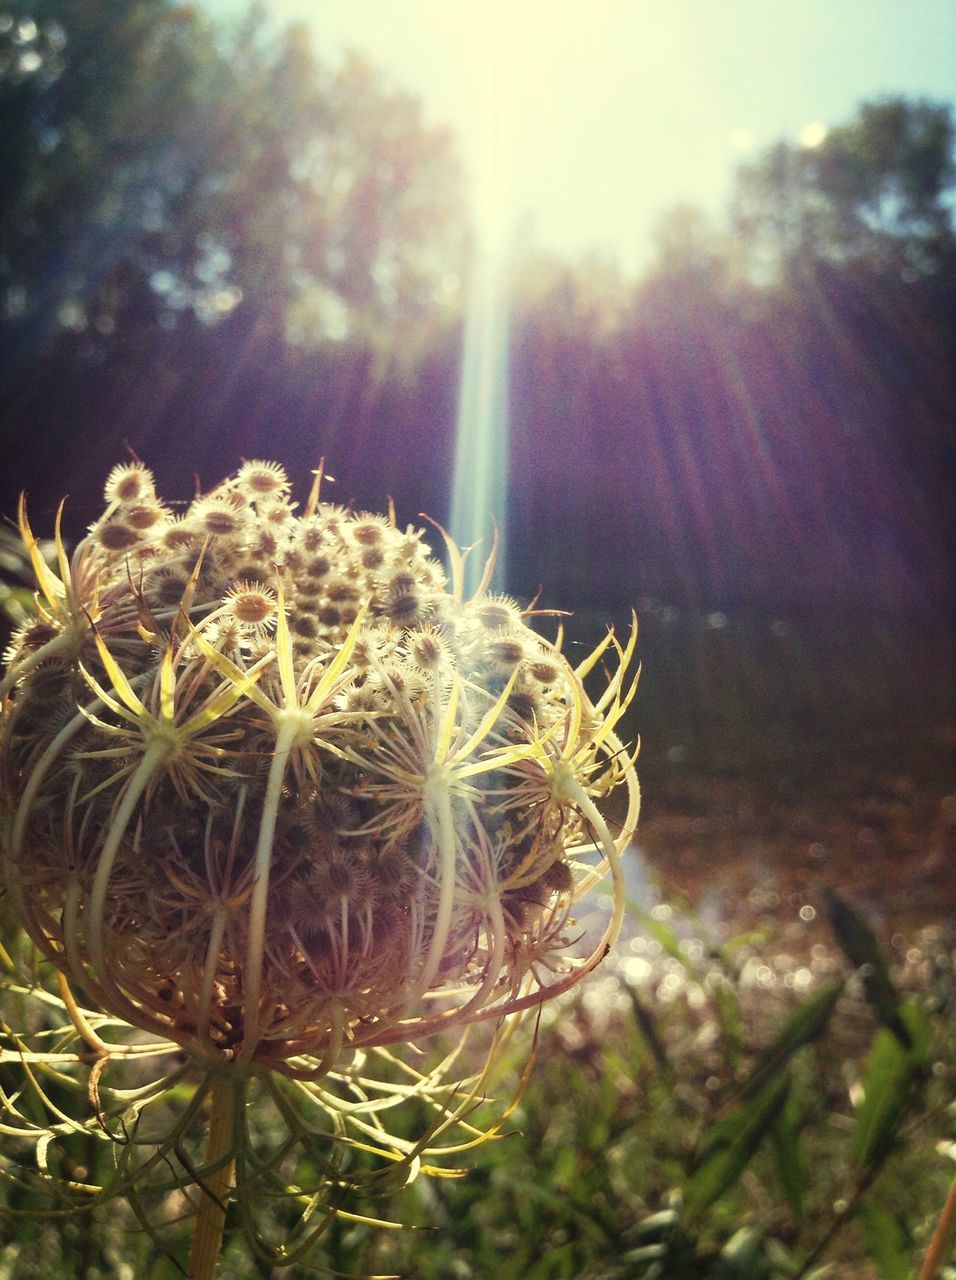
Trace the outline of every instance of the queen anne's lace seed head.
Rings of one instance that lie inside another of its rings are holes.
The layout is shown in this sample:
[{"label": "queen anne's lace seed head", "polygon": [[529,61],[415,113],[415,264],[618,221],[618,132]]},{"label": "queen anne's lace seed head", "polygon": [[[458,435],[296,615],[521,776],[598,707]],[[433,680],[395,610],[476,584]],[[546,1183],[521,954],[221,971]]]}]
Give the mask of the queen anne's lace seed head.
[{"label": "queen anne's lace seed head", "polygon": [[[373,1049],[383,1053],[441,1031],[528,1008],[573,985],[600,961],[620,924],[624,894],[619,861],[637,814],[633,766],[614,729],[634,690],[624,684],[635,640],[622,647],[611,635],[580,670],[530,628],[515,601],[502,597],[461,598],[460,556],[451,544],[452,588],[415,528],[313,500],[297,515],[281,466],[256,460],[174,518],[156,497],[151,474],[138,463],[115,468],[106,485],[107,510],[71,559],[59,556],[60,577],[37,559],[39,620],[16,636],[8,657],[0,757],[6,829],[2,878],[22,925],[47,959],[106,1013],[179,1046],[216,1072],[232,1064],[324,1078]],[[601,863],[612,868],[615,905],[607,930],[586,956],[574,952],[573,902],[601,873]],[[613,835],[599,812],[600,800],[621,781],[631,797],[621,834]],[[603,651],[613,670],[596,711],[581,682]],[[23,510],[20,525],[29,548],[37,546]]]},{"label": "queen anne's lace seed head", "polygon": [[286,472],[279,464],[268,461],[253,460],[244,463],[235,477],[235,486],[254,500],[273,497],[287,492],[290,486]]},{"label": "queen anne's lace seed head", "polygon": [[225,591],[223,608],[227,614],[241,624],[253,630],[257,628],[268,627],[275,622],[278,607],[276,594],[273,590],[257,581],[238,580]]},{"label": "queen anne's lace seed head", "polygon": [[152,473],[140,462],[117,465],[110,474],[105,485],[104,495],[108,504],[130,504],[152,499],[155,495],[154,479]]}]

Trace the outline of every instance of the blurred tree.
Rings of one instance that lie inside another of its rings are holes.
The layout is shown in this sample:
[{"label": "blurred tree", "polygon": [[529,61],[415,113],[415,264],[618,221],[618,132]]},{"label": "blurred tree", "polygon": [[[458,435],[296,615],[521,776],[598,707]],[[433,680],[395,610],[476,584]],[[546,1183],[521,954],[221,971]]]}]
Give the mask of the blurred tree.
[{"label": "blurred tree", "polygon": [[229,37],[212,27],[197,7],[157,0],[22,0],[0,18],[0,111],[6,127],[0,162],[0,314],[7,330],[8,373],[17,374],[52,335],[65,330],[86,335],[82,350],[104,352],[119,342],[140,342],[143,331],[188,325],[213,326],[242,305],[257,312],[259,324],[308,346],[372,336],[396,320],[411,328],[452,298],[461,258],[462,230],[457,167],[448,135],[424,128],[415,99],[387,89],[357,57],[332,73],[315,60],[305,28],[292,28],[271,39],[256,7]]},{"label": "blurred tree", "polygon": [[725,236],[698,206],[683,201],[665,211],[652,230],[653,255],[645,284],[657,280],[670,286],[679,285],[714,296],[724,291],[727,281],[728,250]]},{"label": "blurred tree", "polygon": [[892,97],[863,104],[854,119],[829,131],[816,146],[778,143],[753,164],[739,169],[730,214],[740,250],[744,274],[761,282],[807,273],[820,263],[853,264],[908,280],[933,274],[951,264],[956,250],[949,193],[956,181],[953,147],[956,134],[950,109],[943,104]]},{"label": "blurred tree", "polygon": [[[0,110],[7,125],[0,186],[0,266],[9,356],[21,357],[14,371],[58,329],[91,332],[105,340],[137,305],[157,321],[161,312],[149,281],[162,256],[182,283],[203,267],[203,246],[194,238],[187,251],[182,233],[170,244],[170,212],[176,196],[195,184],[195,174],[182,164],[187,122],[196,116],[222,70],[212,37],[195,12],[158,0],[101,0],[93,5],[76,1],[20,3],[2,22]],[[206,297],[189,298],[199,307]]]}]

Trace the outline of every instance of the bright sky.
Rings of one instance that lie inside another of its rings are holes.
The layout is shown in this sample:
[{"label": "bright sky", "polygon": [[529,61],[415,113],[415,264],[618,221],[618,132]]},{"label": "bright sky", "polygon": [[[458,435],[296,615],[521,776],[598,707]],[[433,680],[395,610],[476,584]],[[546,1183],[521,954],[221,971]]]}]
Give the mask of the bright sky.
[{"label": "bright sky", "polygon": [[[361,50],[392,84],[420,96],[427,122],[452,126],[477,187],[476,202],[488,224],[524,217],[537,243],[573,256],[597,250],[634,269],[647,258],[650,229],[663,209],[684,200],[721,212],[735,162],[779,138],[819,140],[827,126],[847,119],[861,100],[895,92],[956,102],[956,0],[266,0],[279,20],[308,19],[320,56],[334,64],[349,46]],[[245,9],[244,0],[205,0],[218,13]]]}]

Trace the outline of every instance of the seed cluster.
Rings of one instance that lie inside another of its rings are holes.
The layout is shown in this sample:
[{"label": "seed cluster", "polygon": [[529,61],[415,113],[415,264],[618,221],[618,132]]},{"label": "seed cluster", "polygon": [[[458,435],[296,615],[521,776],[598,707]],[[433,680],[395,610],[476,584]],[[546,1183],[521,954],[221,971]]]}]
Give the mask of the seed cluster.
[{"label": "seed cluster", "polygon": [[[318,483],[300,513],[280,465],[252,460],[177,515],[157,497],[151,473],[139,463],[117,467],[106,482],[106,508],[69,560],[57,536],[57,569],[44,563],[23,509],[20,525],[38,577],[37,617],[20,631],[9,650],[0,749],[6,828],[3,878],[25,928],[51,961],[105,1010],[206,1056],[285,1065],[317,1058],[325,1070],[354,1048],[399,1043],[447,1026],[526,1007],[579,979],[603,955],[621,910],[589,957],[571,962],[572,904],[610,862],[620,890],[619,856],[629,832],[613,838],[595,804],[625,781],[630,798],[626,829],[637,816],[633,765],[613,731],[634,689],[623,687],[634,639],[624,648],[612,637],[576,672],[557,647],[535,633],[514,601],[485,593],[463,600],[457,554],[451,545],[452,582],[427,551],[421,530],[319,501]],[[591,702],[581,680],[602,654],[616,661],[602,697]]]}]

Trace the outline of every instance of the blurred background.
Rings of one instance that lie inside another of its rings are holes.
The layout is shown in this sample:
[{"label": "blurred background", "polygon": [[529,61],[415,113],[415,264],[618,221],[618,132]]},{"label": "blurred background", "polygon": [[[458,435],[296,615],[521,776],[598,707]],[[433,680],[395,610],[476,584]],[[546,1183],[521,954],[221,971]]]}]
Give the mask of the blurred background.
[{"label": "blurred background", "polygon": [[953,905],[953,483],[956,476],[956,240],[954,236],[956,12],[948,1],[757,3],[440,4],[435,0],[174,3],[170,0],[8,0],[0,6],[0,414],[3,456],[0,511],[11,518],[25,489],[34,528],[48,536],[63,493],[67,534],[75,540],[98,512],[106,472],[133,452],[153,469],[164,497],[181,501],[252,456],[282,461],[304,493],[321,456],[335,479],[334,500],[380,509],[391,495],[403,521],[427,512],[468,543],[502,530],[498,589],[571,611],[569,646],[582,645],[638,609],[645,672],[630,734],[642,734],[646,808],[640,850],[669,885],[718,922],[769,913],[793,923],[825,882],[853,891],[888,928],[950,917]]},{"label": "blurred background", "polygon": [[[392,1235],[339,1220],[315,1254],[321,1273],[574,1280],[909,1280],[934,1231],[955,1159],[956,747],[953,498],[956,475],[956,9],[951,0],[371,0],[0,0],[0,545],[0,616],[12,626],[30,592],[13,522],[22,490],[39,537],[50,538],[61,497],[70,542],[101,513],[103,480],[117,461],[143,458],[168,502],[184,502],[252,457],[282,462],[303,498],[323,456],[335,501],[442,521],[480,562],[499,530],[498,591],[563,610],[570,658],[638,611],[643,675],[624,735],[641,738],[642,822],[626,861],[632,904],[624,937],[579,998],[544,1016],[530,1084],[518,1049],[490,1091],[520,1104],[462,1181],[422,1180],[370,1211],[424,1228]],[[0,1280],[55,1276],[170,1279],[182,1272],[114,1202],[94,1223],[13,1218],[0,1237]],[[227,1251],[222,1280],[265,1276],[238,1245]],[[6,1181],[20,1147],[4,1137],[3,1203],[24,1208]],[[4,1106],[21,1105],[7,1060]],[[432,1116],[402,1117],[416,1138]]]}]

